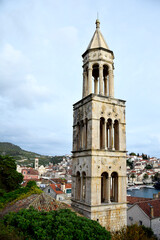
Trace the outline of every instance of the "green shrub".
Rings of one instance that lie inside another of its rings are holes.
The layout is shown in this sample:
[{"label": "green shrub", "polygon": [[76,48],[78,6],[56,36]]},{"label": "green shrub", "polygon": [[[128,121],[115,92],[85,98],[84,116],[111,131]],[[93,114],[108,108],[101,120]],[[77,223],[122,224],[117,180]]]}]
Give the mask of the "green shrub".
[{"label": "green shrub", "polygon": [[112,240],[154,240],[158,239],[154,236],[152,229],[146,227],[142,225],[143,226],[138,226],[137,224],[133,224],[133,225],[125,227],[120,230],[116,232],[112,233]]},{"label": "green shrub", "polygon": [[14,201],[13,203],[18,200],[23,199],[33,194],[41,194],[42,192],[43,191],[39,189],[36,184],[35,181],[29,181],[26,187],[22,187],[11,192],[5,193],[4,192],[3,196],[0,196],[0,209],[4,207],[7,203]]},{"label": "green shrub", "polygon": [[9,156],[1,156],[0,154],[0,189],[2,189],[8,192],[12,191],[20,187],[23,180],[23,176],[22,174],[17,172],[16,169],[16,164],[15,159]]},{"label": "green shrub", "polygon": [[27,183],[26,187],[29,188],[33,187],[37,187],[36,182],[32,180],[31,180]]},{"label": "green shrub", "polygon": [[97,222],[88,219],[84,217],[79,217],[75,213],[68,209],[65,209],[57,211],[43,212],[45,211],[39,212],[31,208],[27,210],[25,209],[21,210],[17,213],[11,213],[5,216],[3,221],[5,225],[11,226],[15,228],[15,230],[23,233],[23,237],[26,239],[50,240],[54,239],[55,240],[110,240],[111,236],[109,232]]},{"label": "green shrub", "polygon": [[5,226],[3,222],[1,220],[0,225],[0,239],[3,240],[24,240],[24,237],[19,236],[14,228],[14,227],[9,226]]}]

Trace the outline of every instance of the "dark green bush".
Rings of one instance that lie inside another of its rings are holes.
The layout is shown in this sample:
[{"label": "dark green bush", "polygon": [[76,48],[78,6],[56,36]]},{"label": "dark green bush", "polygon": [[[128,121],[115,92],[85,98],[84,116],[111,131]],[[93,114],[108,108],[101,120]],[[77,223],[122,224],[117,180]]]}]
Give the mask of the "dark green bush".
[{"label": "dark green bush", "polygon": [[9,226],[5,226],[3,222],[1,220],[0,225],[0,239],[3,240],[24,240],[24,237],[17,235],[19,234],[15,231],[14,227]]},{"label": "dark green bush", "polygon": [[37,186],[35,181],[31,180],[27,183],[26,187],[28,188],[35,187]]},{"label": "dark green bush", "polygon": [[15,159],[9,156],[1,156],[0,154],[0,189],[2,189],[8,192],[12,191],[20,187],[23,180],[23,176],[22,174],[17,172],[16,169],[16,164]]},{"label": "dark green bush", "polygon": [[55,240],[110,240],[111,236],[109,232],[97,222],[88,219],[84,217],[78,217],[75,213],[68,209],[65,209],[57,211],[43,212],[39,212],[31,208],[27,210],[21,210],[17,213],[11,213],[5,216],[3,221],[6,226],[10,226],[14,227],[16,231],[23,233],[23,237],[26,239],[50,240],[54,239]]}]

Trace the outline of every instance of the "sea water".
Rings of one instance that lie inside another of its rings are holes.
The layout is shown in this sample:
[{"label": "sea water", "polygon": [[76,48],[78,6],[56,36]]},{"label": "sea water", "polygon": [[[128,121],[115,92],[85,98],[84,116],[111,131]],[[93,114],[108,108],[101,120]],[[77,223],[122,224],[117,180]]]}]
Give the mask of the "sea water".
[{"label": "sea water", "polygon": [[158,194],[156,193],[160,192],[160,190],[153,189],[143,187],[139,189],[134,189],[130,191],[129,189],[127,192],[127,194],[132,196],[135,197],[140,197],[149,198],[153,198],[153,194]]}]

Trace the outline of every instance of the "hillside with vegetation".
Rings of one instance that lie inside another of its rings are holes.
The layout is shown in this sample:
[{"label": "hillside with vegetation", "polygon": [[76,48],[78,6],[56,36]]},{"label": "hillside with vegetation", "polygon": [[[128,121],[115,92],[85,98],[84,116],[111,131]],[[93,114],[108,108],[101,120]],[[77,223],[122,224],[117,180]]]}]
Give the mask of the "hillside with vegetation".
[{"label": "hillside with vegetation", "polygon": [[5,142],[0,142],[0,155],[4,156],[7,155],[11,156],[16,160],[17,164],[23,165],[27,165],[32,167],[34,166],[34,162],[35,158],[38,158],[39,160],[39,164],[42,165],[46,165],[50,162],[54,164],[56,164],[62,161],[63,157],[64,156],[50,156],[40,155],[40,154],[29,151],[24,150],[22,149],[18,146],[11,143]]}]

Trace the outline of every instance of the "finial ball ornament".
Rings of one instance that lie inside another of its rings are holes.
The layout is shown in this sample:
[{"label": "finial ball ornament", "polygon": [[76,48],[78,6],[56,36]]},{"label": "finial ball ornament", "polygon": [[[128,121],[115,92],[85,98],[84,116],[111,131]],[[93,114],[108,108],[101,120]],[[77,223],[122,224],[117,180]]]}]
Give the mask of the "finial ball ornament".
[{"label": "finial ball ornament", "polygon": [[95,25],[96,23],[96,28],[100,28],[100,23],[99,19],[97,19]]}]

